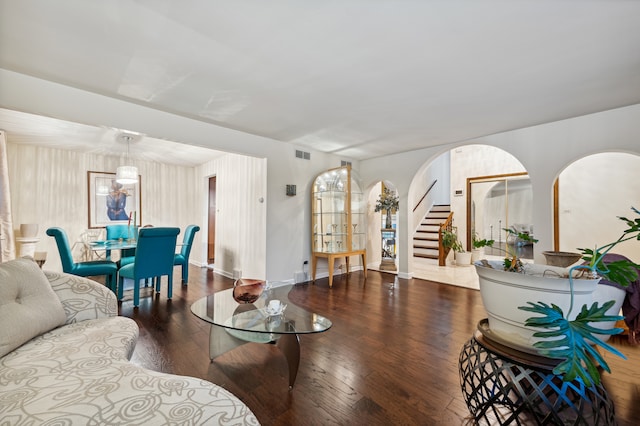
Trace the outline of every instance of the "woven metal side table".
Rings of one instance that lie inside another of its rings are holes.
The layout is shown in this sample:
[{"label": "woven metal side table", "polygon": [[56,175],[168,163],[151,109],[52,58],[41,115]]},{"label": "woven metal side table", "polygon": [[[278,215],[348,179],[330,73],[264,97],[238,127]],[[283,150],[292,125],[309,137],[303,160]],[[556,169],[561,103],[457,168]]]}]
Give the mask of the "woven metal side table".
[{"label": "woven metal side table", "polygon": [[616,425],[613,403],[602,385],[585,386],[582,381],[563,382],[561,378],[551,372],[558,361],[514,350],[489,339],[478,331],[474,335],[462,348],[459,359],[459,371],[463,396],[476,424],[497,425]]}]

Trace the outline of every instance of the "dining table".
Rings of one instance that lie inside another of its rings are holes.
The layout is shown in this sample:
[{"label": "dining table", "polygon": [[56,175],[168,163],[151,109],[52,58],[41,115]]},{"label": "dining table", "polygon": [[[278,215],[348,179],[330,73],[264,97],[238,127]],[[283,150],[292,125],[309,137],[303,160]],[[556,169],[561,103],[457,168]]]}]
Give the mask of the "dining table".
[{"label": "dining table", "polygon": [[[106,250],[116,250],[120,251],[126,249],[131,249],[136,248],[137,244],[137,239],[119,239],[117,240],[100,240],[92,241],[88,243],[91,250],[92,256],[92,260],[94,255],[98,257],[98,259],[104,258],[105,254],[98,254],[101,252],[106,252]],[[176,243],[176,247],[180,247],[185,244],[180,242]]]},{"label": "dining table", "polygon": [[100,240],[92,241],[88,243],[91,250],[91,258],[93,259],[95,255],[99,259],[103,259],[106,255],[106,250],[116,250],[120,251],[126,249],[131,249],[136,248],[137,241],[134,239],[119,239],[117,240]]}]

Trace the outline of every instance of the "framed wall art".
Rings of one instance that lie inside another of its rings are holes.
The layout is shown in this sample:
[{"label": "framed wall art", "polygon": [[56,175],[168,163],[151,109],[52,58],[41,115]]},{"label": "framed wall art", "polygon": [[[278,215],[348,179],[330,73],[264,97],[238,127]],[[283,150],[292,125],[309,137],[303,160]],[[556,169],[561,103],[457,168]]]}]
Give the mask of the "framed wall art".
[{"label": "framed wall art", "polygon": [[141,176],[138,177],[138,182],[134,184],[121,184],[115,181],[116,173],[88,171],[88,228],[101,228],[111,224],[134,224],[140,226],[142,222],[141,201]]}]

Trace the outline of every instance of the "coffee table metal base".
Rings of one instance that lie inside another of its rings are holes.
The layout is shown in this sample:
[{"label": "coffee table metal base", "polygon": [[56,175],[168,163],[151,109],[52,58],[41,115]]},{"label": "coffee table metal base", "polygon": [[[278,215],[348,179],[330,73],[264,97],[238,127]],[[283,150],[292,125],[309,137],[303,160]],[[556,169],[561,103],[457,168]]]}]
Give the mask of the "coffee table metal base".
[{"label": "coffee table metal base", "polygon": [[210,329],[210,342],[209,353],[211,362],[219,356],[233,349],[250,342],[257,343],[268,343],[275,344],[285,357],[287,361],[289,373],[289,388],[292,389],[296,379],[300,360],[300,344],[298,334],[278,334],[243,331],[212,325]]}]

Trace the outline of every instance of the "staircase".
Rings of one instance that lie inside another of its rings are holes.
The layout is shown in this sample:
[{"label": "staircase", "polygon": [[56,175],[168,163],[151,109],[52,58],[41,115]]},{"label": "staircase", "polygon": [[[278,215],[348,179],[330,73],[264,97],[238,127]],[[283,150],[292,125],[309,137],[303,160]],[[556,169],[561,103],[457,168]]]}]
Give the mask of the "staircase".
[{"label": "staircase", "polygon": [[450,205],[434,205],[431,210],[425,217],[420,224],[413,237],[413,256],[415,257],[434,260],[437,265],[438,262],[439,250],[438,246],[439,236],[439,226],[446,221],[450,213]]}]

